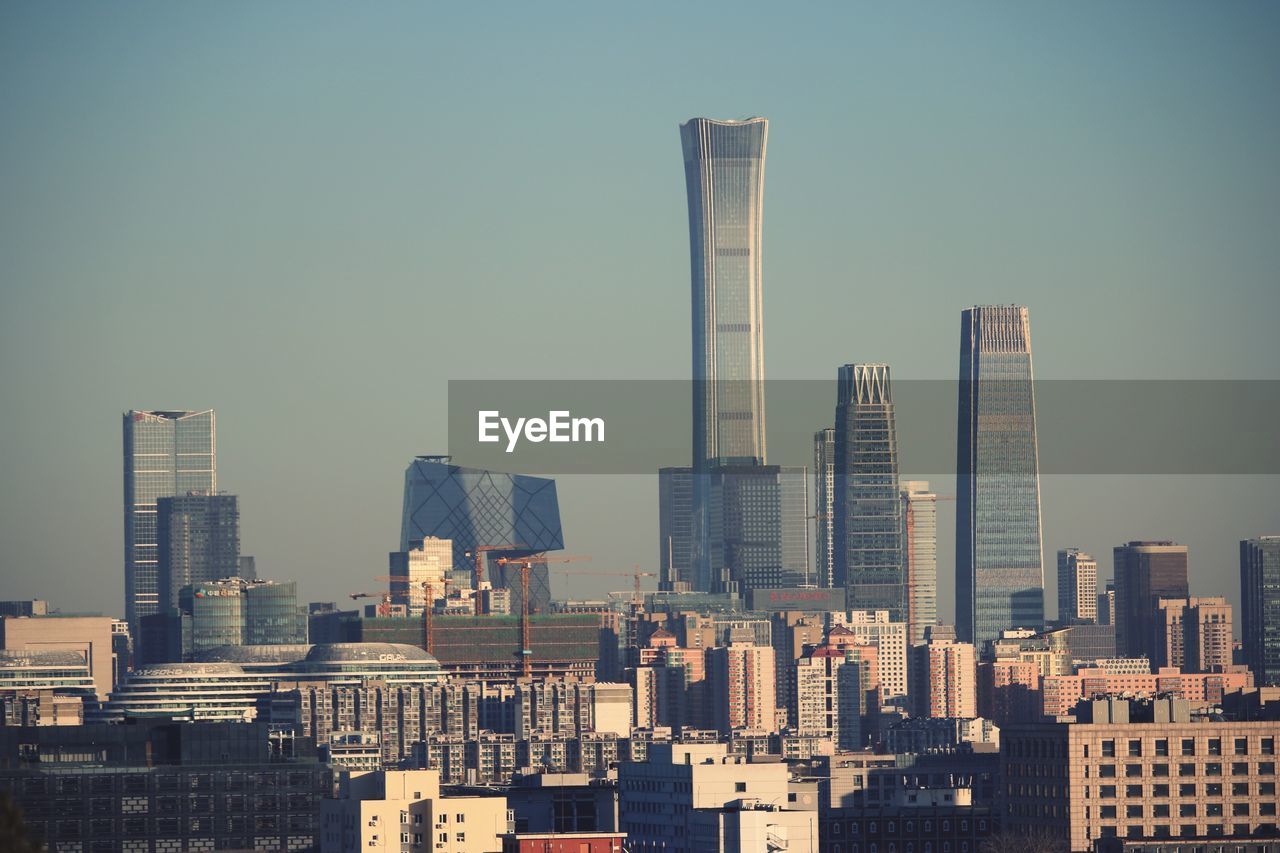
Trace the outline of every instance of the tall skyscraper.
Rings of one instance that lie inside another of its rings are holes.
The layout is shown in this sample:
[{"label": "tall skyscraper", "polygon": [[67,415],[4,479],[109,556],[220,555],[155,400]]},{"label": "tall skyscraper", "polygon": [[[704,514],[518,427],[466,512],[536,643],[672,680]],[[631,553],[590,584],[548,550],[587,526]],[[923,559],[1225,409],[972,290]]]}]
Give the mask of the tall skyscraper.
[{"label": "tall skyscraper", "polygon": [[706,478],[709,484],[708,529],[709,560],[713,570],[712,590],[734,592],[746,598],[752,590],[794,587],[813,582],[808,567],[808,484],[806,468],[764,465],[716,466]]},{"label": "tall skyscraper", "polygon": [[1044,581],[1033,375],[1028,310],[1020,306],[981,306],[962,311],[957,448],[956,583],[958,638],[973,643],[982,655],[1006,628],[1043,628],[1044,616]]},{"label": "tall skyscraper", "polygon": [[1157,659],[1158,640],[1156,628],[1157,606],[1159,598],[1184,599],[1189,597],[1187,547],[1168,541],[1133,541],[1113,549],[1113,570],[1116,595],[1115,610],[1116,646],[1117,655],[1121,657]]},{"label": "tall skyscraper", "polygon": [[179,590],[191,584],[237,577],[240,571],[240,533],[238,500],[235,495],[203,493],[190,493],[185,495],[157,498],[157,572],[160,609],[179,607]]},{"label": "tall skyscraper", "polygon": [[1245,662],[1253,673],[1257,686],[1280,685],[1280,536],[1265,536],[1240,542],[1240,563],[1242,603],[1241,612]]},{"label": "tall skyscraper", "polygon": [[693,451],[691,491],[690,578],[695,590],[709,590],[718,585],[724,567],[715,561],[723,546],[713,541],[711,470],[720,466],[762,465],[765,461],[764,367],[762,321],[762,208],[767,122],[763,117],[731,122],[694,117],[680,127],[686,178],[691,258]]},{"label": "tall skyscraper", "polygon": [[768,124],[762,117],[730,122],[695,117],[681,126],[688,202],[692,289],[694,468],[709,464],[759,464],[765,461],[764,358],[763,354],[761,241],[765,154]]},{"label": "tall skyscraper", "polygon": [[849,609],[889,610],[892,621],[905,621],[906,601],[903,566],[901,499],[899,491],[896,434],[889,366],[882,364],[852,364],[839,368],[836,419],[835,488],[834,504],[835,526],[835,585],[846,588]]},{"label": "tall skyscraper", "polygon": [[693,489],[693,470],[687,467],[667,467],[659,470],[659,588],[666,591],[690,591],[694,580],[692,557],[693,513],[692,509]]},{"label": "tall skyscraper", "polygon": [[835,428],[826,428],[814,434],[815,526],[816,530],[815,575],[818,586],[829,588],[833,587],[835,557],[834,552],[834,517],[836,434]]},{"label": "tall skyscraper", "polygon": [[190,493],[216,491],[216,424],[214,411],[130,411],[123,414],[125,610],[127,619],[136,635],[141,617],[158,612],[162,607],[158,576],[157,499]]},{"label": "tall skyscraper", "polygon": [[1090,555],[1075,548],[1067,548],[1057,551],[1057,566],[1059,622],[1064,625],[1097,623],[1097,563]]},{"label": "tall skyscraper", "polygon": [[427,601],[424,584],[430,584],[432,599],[446,595],[445,579],[449,576],[453,568],[453,549],[451,540],[434,537],[425,537],[408,551],[390,552],[389,557],[390,577],[397,579],[390,582],[391,603],[406,605],[410,613],[421,613]]},{"label": "tall skyscraper", "polygon": [[937,495],[929,490],[927,481],[902,481],[901,487],[904,563],[908,644],[912,646],[924,643],[925,629],[937,622]]},{"label": "tall skyscraper", "polygon": [[[478,546],[494,549],[483,553],[488,563],[486,579],[511,590],[512,613],[522,610],[522,593],[517,570],[493,562],[498,557],[517,558],[564,548],[555,480],[451,465],[448,456],[419,456],[406,468],[400,552],[408,552],[429,536],[452,540],[453,566],[475,567]],[[546,564],[535,564],[530,573],[530,612],[548,611],[552,593]]]}]

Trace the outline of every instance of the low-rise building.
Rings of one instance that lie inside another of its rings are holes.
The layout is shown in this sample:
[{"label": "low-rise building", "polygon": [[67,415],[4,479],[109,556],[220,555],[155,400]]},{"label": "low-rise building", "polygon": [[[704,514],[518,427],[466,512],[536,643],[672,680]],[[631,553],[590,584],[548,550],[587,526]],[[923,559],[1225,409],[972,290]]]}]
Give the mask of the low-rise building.
[{"label": "low-rise building", "polygon": [[326,799],[320,804],[319,847],[321,853],[345,853],[373,848],[446,853],[492,853],[502,848],[500,837],[513,831],[505,798],[500,796],[441,796],[439,774],[430,770],[343,772],[338,775],[335,797]]}]

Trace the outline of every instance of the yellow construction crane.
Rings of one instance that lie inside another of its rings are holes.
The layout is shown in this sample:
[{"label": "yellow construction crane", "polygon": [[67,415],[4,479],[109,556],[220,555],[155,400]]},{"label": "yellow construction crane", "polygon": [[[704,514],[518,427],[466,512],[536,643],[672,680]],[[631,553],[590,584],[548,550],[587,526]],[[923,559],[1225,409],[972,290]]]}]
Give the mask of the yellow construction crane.
[{"label": "yellow construction crane", "polygon": [[480,589],[484,579],[485,571],[484,562],[486,553],[497,551],[510,551],[525,550],[528,546],[520,545],[482,545],[464,553],[468,557],[475,558],[474,577],[474,586],[476,594],[474,601],[474,612],[478,617],[481,613]]},{"label": "yellow construction crane", "polygon": [[[421,582],[424,605],[423,617],[422,648],[430,654],[434,651],[434,645],[433,618],[435,585],[428,579]],[[374,580],[386,582],[394,582],[405,583],[407,587],[410,579],[405,576],[376,576]],[[447,598],[447,588],[451,581],[446,573],[442,580],[443,594]],[[388,592],[386,599],[389,604],[391,597]]]}]

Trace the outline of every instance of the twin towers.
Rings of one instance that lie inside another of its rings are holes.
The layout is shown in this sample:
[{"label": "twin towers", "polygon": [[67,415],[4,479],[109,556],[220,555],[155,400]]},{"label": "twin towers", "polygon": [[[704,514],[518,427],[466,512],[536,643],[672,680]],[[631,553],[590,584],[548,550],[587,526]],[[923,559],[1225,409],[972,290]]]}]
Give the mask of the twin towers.
[{"label": "twin towers", "polygon": [[[829,531],[832,562],[828,578],[812,576],[809,565],[807,470],[767,464],[762,309],[762,205],[768,120],[757,117],[733,121],[693,118],[680,127],[687,186],[691,271],[693,457],[690,466],[660,471],[660,562],[665,589],[748,594],[751,590],[828,583],[846,590],[849,608],[888,609],[904,621],[909,605],[890,374],[887,365],[847,365],[839,371],[830,520],[818,506],[818,531]],[[1043,573],[1034,396],[1027,308],[1016,306],[983,306],[962,311],[958,417],[956,558],[957,634],[980,647],[1010,627],[1043,628]]]}]

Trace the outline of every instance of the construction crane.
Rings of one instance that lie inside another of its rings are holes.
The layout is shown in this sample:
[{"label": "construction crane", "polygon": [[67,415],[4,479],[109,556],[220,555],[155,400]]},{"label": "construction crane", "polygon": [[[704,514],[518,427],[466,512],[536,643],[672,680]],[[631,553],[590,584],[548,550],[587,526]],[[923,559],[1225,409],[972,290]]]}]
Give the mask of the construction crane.
[{"label": "construction crane", "polygon": [[[423,612],[423,621],[422,644],[423,649],[430,654],[434,652],[434,643],[433,618],[435,585],[429,580],[421,581],[424,605]],[[379,581],[404,583],[408,587],[410,580],[407,576],[378,576],[373,579]],[[446,573],[442,581],[443,592],[446,598],[448,585],[451,581]],[[389,604],[391,596],[389,592],[386,597]]]},{"label": "construction crane", "polygon": [[526,550],[528,546],[520,545],[482,545],[474,548],[470,551],[465,552],[466,557],[474,557],[475,561],[474,576],[474,586],[476,592],[474,610],[475,615],[481,615],[481,607],[480,592],[485,573],[484,562],[486,553],[496,551],[507,551]]},{"label": "construction crane", "polygon": [[531,663],[532,653],[530,639],[529,616],[529,574],[534,564],[562,563],[576,562],[590,559],[590,557],[572,555],[548,557],[544,554],[521,558],[499,558],[496,562],[503,566],[515,564],[520,572],[521,586],[520,647],[518,651],[521,661],[521,678],[531,677]]},{"label": "construction crane", "polygon": [[656,577],[656,573],[640,571],[640,566],[636,564],[631,572],[609,571],[598,572],[589,570],[563,570],[564,575],[576,575],[606,577],[626,577],[633,578],[634,584],[631,604],[638,609],[643,603],[641,588],[641,577]]},{"label": "construction crane", "polygon": [[377,616],[382,617],[389,616],[391,605],[391,592],[381,593],[358,592],[349,594],[349,599],[356,600],[368,598],[381,598],[380,602],[377,606]]}]

